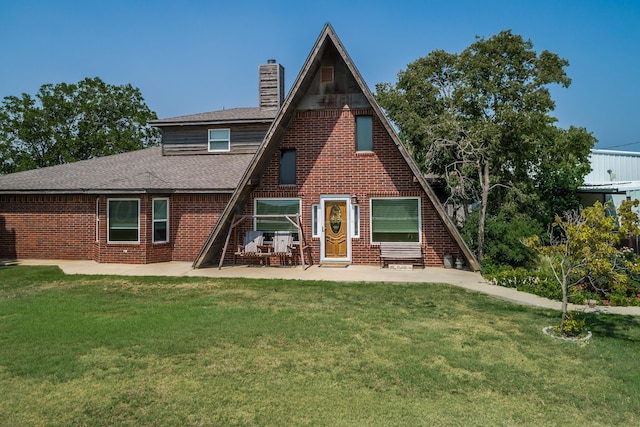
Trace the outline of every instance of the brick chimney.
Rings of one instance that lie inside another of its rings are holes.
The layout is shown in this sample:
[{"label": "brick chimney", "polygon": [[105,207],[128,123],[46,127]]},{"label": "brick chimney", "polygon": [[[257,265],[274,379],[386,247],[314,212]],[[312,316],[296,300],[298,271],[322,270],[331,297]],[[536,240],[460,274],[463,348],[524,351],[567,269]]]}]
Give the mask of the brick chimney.
[{"label": "brick chimney", "polygon": [[269,59],[267,63],[259,66],[259,105],[260,109],[278,109],[284,103],[284,68],[273,59]]}]

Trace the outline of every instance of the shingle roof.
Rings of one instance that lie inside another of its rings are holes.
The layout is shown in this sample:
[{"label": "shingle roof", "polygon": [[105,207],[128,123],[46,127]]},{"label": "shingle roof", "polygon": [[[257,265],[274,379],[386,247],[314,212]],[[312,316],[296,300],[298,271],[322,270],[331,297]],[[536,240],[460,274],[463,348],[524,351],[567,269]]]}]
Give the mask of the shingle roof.
[{"label": "shingle roof", "polygon": [[153,147],[141,150],[39,169],[0,176],[0,194],[85,193],[129,193],[152,192],[232,192],[237,186],[254,154],[229,154],[186,156],[162,156],[162,147]]},{"label": "shingle roof", "polygon": [[228,123],[239,122],[245,123],[250,122],[271,122],[276,115],[278,109],[262,109],[255,106],[250,108],[236,108],[189,115],[150,121],[150,125],[160,127],[174,125],[197,124],[214,124],[220,122]]}]

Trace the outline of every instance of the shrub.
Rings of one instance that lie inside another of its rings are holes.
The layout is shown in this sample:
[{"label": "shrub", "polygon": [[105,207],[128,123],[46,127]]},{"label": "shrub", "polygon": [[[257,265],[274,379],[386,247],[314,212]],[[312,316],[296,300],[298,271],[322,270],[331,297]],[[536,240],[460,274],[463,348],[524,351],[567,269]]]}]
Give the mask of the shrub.
[{"label": "shrub", "polygon": [[508,287],[551,299],[560,300],[562,295],[560,288],[549,272],[541,269],[531,271],[523,268],[509,268],[505,267],[500,270],[490,274],[486,274],[485,278],[492,284],[500,286]]},{"label": "shrub", "polygon": [[[576,304],[583,304],[588,300],[594,300],[601,304],[619,306],[640,306],[640,273],[638,269],[638,257],[631,249],[623,247],[615,256],[619,260],[611,262],[616,266],[617,271],[627,277],[626,281],[619,282],[612,282],[610,277],[592,274],[591,279],[570,289],[569,302]],[[521,267],[515,268],[494,263],[492,257],[486,257],[483,263],[483,275],[491,284],[513,288],[547,298],[560,301],[562,296],[561,289],[557,281],[549,270],[544,268],[528,269]]]},{"label": "shrub", "polygon": [[[524,244],[524,238],[533,235],[541,233],[543,229],[536,220],[525,214],[512,213],[505,211],[500,212],[497,216],[486,216],[483,269],[488,266],[499,266],[506,265],[516,267],[529,267],[536,261],[536,253]],[[475,211],[466,221],[461,230],[461,234],[472,250],[477,251],[477,226],[478,215]]]},{"label": "shrub", "polygon": [[629,299],[627,296],[626,292],[616,291],[605,294],[607,298],[610,301],[611,305],[618,306],[624,306],[629,305]]},{"label": "shrub", "polygon": [[585,335],[585,320],[577,318],[578,314],[575,312],[569,312],[564,322],[564,330],[561,330],[561,326],[554,326],[554,332],[561,335],[566,337],[579,338],[583,338]]}]

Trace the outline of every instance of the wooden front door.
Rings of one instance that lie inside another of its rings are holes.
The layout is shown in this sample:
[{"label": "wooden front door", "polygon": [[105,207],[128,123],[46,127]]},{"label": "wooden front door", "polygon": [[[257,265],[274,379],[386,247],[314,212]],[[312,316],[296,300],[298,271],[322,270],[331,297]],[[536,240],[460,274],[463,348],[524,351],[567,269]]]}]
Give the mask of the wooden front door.
[{"label": "wooden front door", "polygon": [[324,241],[324,258],[345,259],[348,257],[348,241],[347,200],[327,200],[324,204],[324,232],[325,236]]}]

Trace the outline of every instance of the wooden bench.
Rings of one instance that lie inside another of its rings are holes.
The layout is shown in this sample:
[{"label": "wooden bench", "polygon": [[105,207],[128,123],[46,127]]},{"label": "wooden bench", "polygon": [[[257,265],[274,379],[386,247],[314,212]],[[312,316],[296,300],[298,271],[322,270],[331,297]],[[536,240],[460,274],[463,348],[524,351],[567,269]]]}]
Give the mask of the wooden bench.
[{"label": "wooden bench", "polygon": [[421,243],[394,243],[380,242],[380,255],[381,263],[383,268],[388,261],[392,260],[415,261],[424,267],[424,262]]}]

